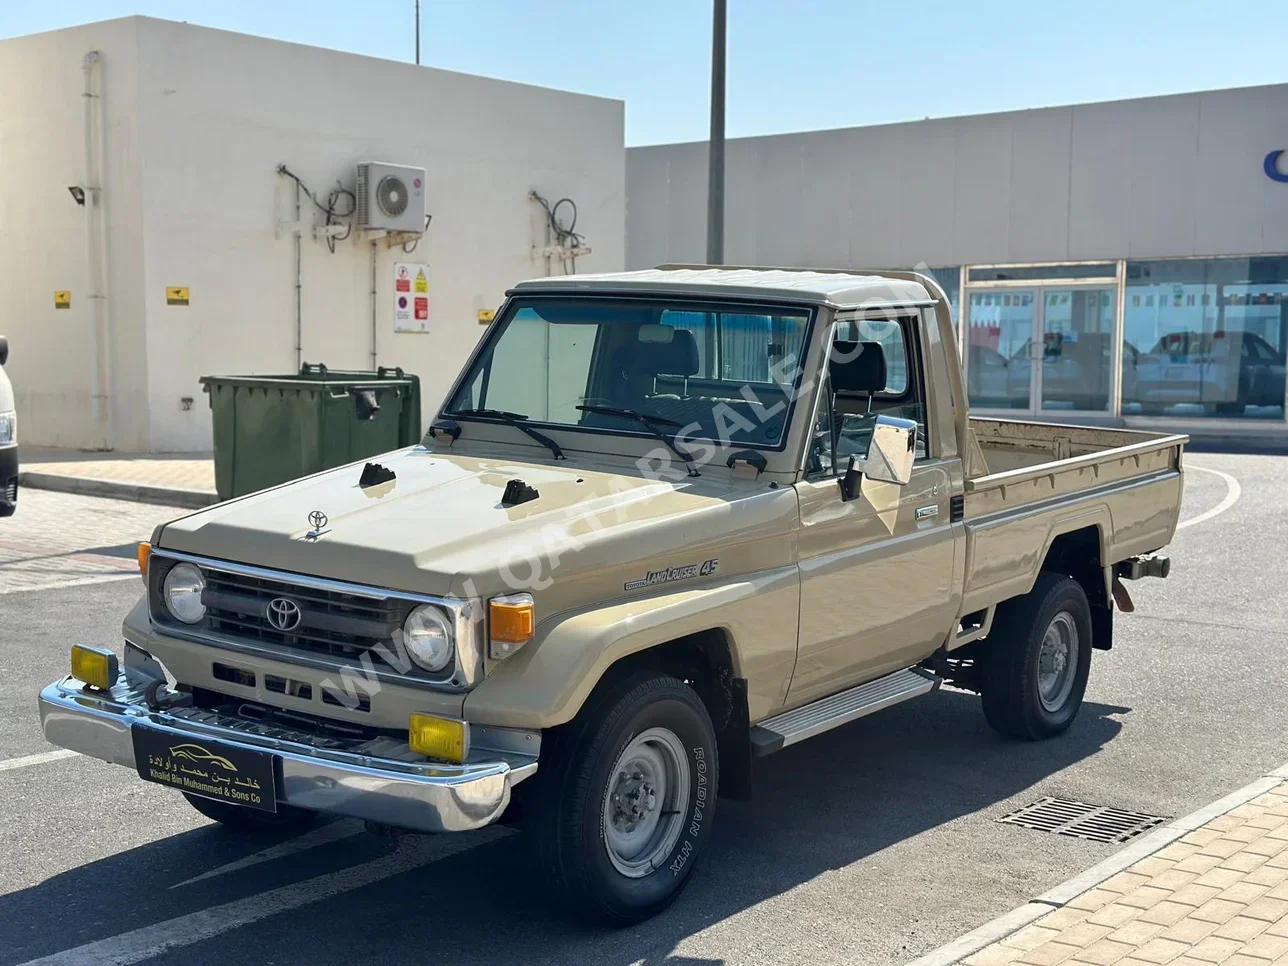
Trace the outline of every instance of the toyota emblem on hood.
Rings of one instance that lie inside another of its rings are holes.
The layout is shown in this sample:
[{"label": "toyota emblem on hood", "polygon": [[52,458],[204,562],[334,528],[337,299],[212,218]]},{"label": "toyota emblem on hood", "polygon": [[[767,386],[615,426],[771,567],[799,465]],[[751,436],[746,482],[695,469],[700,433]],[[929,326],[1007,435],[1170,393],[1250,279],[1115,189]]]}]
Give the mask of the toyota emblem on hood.
[{"label": "toyota emblem on hood", "polygon": [[308,521],[311,527],[316,531],[322,530],[326,525],[328,521],[327,515],[323,512],[319,510],[313,510],[308,515]]}]

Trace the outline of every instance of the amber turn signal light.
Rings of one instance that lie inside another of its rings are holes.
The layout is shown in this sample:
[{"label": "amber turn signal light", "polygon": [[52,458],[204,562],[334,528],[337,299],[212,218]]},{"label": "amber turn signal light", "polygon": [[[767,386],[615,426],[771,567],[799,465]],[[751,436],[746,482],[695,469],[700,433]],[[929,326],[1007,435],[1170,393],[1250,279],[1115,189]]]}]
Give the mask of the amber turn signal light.
[{"label": "amber turn signal light", "polygon": [[152,549],[150,543],[146,542],[140,542],[137,547],[136,557],[140,573],[146,584],[148,567],[148,563]]},{"label": "amber turn signal light", "polygon": [[535,611],[532,595],[525,593],[495,597],[489,603],[489,656],[496,661],[508,657],[533,638],[535,630]]}]

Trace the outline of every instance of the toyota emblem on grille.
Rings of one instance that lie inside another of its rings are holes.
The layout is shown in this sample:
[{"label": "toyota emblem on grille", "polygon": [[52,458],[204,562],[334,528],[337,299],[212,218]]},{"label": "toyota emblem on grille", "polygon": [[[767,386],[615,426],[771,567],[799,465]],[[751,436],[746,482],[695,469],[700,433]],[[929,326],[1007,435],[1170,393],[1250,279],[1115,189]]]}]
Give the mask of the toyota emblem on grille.
[{"label": "toyota emblem on grille", "polygon": [[315,531],[320,531],[325,527],[328,521],[327,515],[319,510],[313,510],[308,515],[308,522]]},{"label": "toyota emblem on grille", "polygon": [[282,597],[271,599],[266,608],[266,617],[270,625],[279,631],[292,631],[301,623],[302,613],[298,604],[292,600]]}]

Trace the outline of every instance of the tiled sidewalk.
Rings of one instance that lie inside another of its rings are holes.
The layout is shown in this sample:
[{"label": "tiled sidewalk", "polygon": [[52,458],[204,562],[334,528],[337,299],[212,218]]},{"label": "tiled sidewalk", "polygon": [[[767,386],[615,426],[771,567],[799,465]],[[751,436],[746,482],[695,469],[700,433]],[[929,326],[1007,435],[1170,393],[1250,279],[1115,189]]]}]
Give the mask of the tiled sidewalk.
[{"label": "tiled sidewalk", "polygon": [[207,505],[216,501],[213,458],[204,454],[168,454],[130,455],[59,450],[20,450],[20,457],[23,486],[106,497],[190,507]]},{"label": "tiled sidewalk", "polygon": [[1018,932],[961,960],[965,966],[1161,966],[1288,966],[1288,781],[1229,811],[1105,881]]}]

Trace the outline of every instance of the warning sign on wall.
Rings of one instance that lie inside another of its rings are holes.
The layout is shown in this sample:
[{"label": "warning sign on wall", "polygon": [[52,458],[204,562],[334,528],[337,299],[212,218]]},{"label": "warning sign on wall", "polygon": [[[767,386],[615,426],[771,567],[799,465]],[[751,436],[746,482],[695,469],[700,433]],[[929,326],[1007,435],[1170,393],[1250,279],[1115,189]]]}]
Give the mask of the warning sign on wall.
[{"label": "warning sign on wall", "polygon": [[394,332],[429,332],[429,266],[425,264],[398,262],[394,264]]}]

